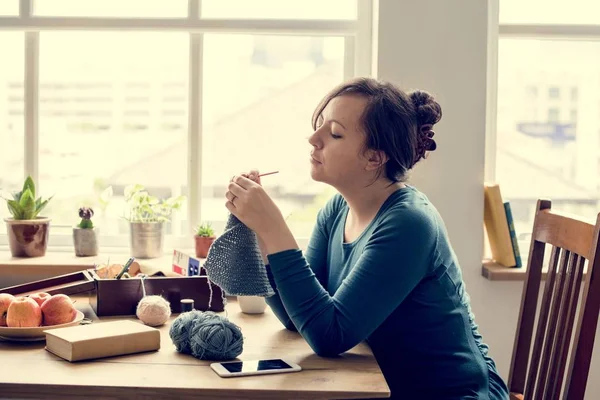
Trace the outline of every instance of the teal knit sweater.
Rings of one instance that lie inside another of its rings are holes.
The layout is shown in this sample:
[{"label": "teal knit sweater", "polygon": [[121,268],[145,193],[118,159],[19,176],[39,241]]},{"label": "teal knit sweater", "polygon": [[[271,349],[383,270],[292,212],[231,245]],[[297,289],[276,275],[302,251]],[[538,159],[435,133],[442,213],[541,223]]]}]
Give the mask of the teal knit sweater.
[{"label": "teal knit sweater", "polygon": [[334,196],[319,213],[316,226],[305,254],[298,250],[288,250],[268,255],[268,275],[277,293],[266,301],[285,327],[299,332],[319,356],[335,356],[348,350],[365,340],[370,346],[390,387],[392,398],[423,399],[508,399],[508,390],[500,377],[474,322],[458,262],[452,248],[442,219],[427,197],[411,185],[394,192],[384,203],[376,216],[359,237],[351,243],[344,243],[344,227],[349,208],[341,195]]}]

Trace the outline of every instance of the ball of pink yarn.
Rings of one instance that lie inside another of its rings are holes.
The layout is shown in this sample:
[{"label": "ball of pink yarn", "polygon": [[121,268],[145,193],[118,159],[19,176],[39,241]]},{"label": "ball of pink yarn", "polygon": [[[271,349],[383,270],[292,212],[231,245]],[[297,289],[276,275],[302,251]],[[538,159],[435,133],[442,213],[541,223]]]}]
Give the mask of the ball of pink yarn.
[{"label": "ball of pink yarn", "polygon": [[138,304],[136,312],[137,317],[145,324],[151,326],[159,326],[164,324],[169,319],[171,312],[170,303],[160,296],[156,295],[149,296],[145,296]]}]

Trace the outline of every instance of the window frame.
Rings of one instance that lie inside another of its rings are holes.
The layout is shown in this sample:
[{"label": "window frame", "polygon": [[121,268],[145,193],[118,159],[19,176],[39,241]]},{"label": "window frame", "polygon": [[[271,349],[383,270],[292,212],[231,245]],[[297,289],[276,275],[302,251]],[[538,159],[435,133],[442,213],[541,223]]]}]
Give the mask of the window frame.
[{"label": "window frame", "polygon": [[[189,112],[187,142],[187,181],[189,192],[186,200],[188,216],[187,232],[192,232],[192,228],[202,221],[201,197],[202,175],[202,122],[203,42],[205,33],[250,34],[269,34],[299,36],[335,36],[344,38],[344,80],[356,76],[370,76],[372,65],[373,0],[357,0],[357,16],[355,20],[271,19],[201,19],[202,0],[188,0],[187,17],[174,18],[62,17],[36,16],[33,12],[34,0],[19,0],[19,16],[0,16],[0,31],[7,30],[24,32],[25,59],[24,92],[24,153],[24,176],[30,175],[38,183],[39,169],[38,159],[39,155],[38,107],[39,95],[39,32],[58,30],[128,31],[185,32],[189,35],[189,90],[188,107],[195,112]],[[130,245],[126,234],[102,237],[103,252],[122,251]],[[72,235],[54,233],[49,236],[49,251],[72,251]],[[165,249],[191,247],[190,233],[175,231],[175,235],[165,236]],[[0,250],[8,250],[7,234],[1,233],[0,238]],[[300,245],[305,245],[309,238],[297,238]]]},{"label": "window frame", "polygon": [[[499,44],[500,40],[505,38],[520,39],[533,39],[578,40],[591,40],[600,42],[600,25],[580,24],[532,23],[506,23],[500,22],[500,0],[493,0],[488,2],[487,75],[485,151],[484,168],[484,181],[495,182],[497,174],[497,153],[498,149],[497,142],[498,100],[498,70]],[[519,246],[523,257],[523,249],[529,248],[529,239],[520,239]]]},{"label": "window frame", "polygon": [[498,55],[499,40],[505,38],[530,39],[595,40],[600,42],[600,25],[579,24],[541,24],[531,23],[527,24],[517,23],[500,23],[499,0],[489,1],[488,18],[488,60],[487,83],[487,108],[485,174],[485,179],[494,182],[496,175],[497,127],[498,68]]}]

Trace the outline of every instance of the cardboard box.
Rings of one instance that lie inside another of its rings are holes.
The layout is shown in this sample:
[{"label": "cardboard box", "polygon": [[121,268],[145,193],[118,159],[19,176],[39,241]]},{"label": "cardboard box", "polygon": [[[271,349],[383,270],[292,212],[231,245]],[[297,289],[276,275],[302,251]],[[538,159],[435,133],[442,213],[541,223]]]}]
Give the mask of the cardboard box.
[{"label": "cardboard box", "polygon": [[[0,293],[9,293],[15,295],[26,295],[38,292],[46,292],[52,294],[62,293],[68,295],[80,294],[89,296],[90,304],[97,316],[135,315],[137,305],[143,296],[142,283],[141,278],[107,279],[99,278],[92,268],[87,270],[0,289]],[[162,295],[170,304],[172,313],[181,313],[180,299],[194,299],[194,309],[202,311],[223,311],[226,303],[225,295],[221,288],[208,280],[207,275],[193,276],[170,277],[164,276],[151,276],[144,279],[143,283],[147,295]]]}]

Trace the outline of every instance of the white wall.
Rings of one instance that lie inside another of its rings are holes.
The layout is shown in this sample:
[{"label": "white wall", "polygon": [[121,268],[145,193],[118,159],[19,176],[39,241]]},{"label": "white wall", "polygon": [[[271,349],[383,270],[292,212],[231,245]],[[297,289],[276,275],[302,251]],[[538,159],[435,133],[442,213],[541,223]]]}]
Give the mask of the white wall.
[{"label": "white wall", "polygon": [[[412,183],[424,192],[437,207],[444,218],[455,250],[460,261],[476,320],[502,376],[507,379],[521,297],[522,282],[491,282],[481,277],[481,266],[483,242],[483,194],[486,115],[486,88],[488,9],[487,2],[480,0],[380,0],[373,53],[377,55],[373,73],[377,78],[394,82],[406,90],[417,88],[427,90],[436,96],[443,109],[442,121],[434,128],[438,149],[413,170]],[[585,399],[600,399],[600,380],[593,378],[600,376],[600,337],[597,336],[595,354]]]}]

